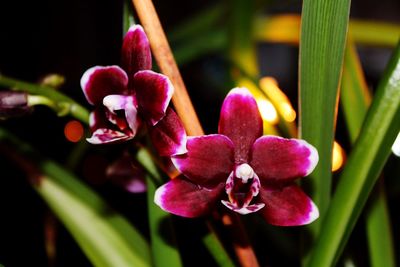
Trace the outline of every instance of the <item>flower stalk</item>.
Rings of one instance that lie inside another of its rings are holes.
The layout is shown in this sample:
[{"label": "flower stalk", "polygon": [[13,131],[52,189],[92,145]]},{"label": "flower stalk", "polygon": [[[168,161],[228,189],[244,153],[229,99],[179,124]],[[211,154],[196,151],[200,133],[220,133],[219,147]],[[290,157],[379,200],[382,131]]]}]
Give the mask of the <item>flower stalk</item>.
[{"label": "flower stalk", "polygon": [[132,0],[141,22],[149,39],[151,48],[158,65],[163,73],[170,78],[175,90],[172,100],[176,110],[183,123],[188,135],[200,135],[204,134],[196,113],[190,99],[169,45],[153,4],[151,0]]}]

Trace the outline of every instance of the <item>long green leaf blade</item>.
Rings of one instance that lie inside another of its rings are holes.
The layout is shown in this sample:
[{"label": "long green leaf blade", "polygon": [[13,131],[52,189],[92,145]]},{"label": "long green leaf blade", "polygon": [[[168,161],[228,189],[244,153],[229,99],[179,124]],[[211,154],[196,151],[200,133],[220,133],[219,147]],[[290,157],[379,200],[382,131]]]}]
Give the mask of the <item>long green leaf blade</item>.
[{"label": "long green leaf blade", "polygon": [[[341,104],[349,133],[350,138],[353,144],[358,135],[369,106],[371,101],[371,95],[368,89],[358,56],[353,43],[350,38],[347,43],[342,80],[341,100]],[[395,267],[395,258],[394,256],[392,234],[390,220],[387,205],[386,195],[382,178],[381,178],[376,189],[370,198],[370,204],[366,213],[366,223],[368,244],[370,253],[369,254],[372,267],[378,267],[382,266],[389,267]]]},{"label": "long green leaf blade", "polygon": [[366,216],[367,240],[368,238],[369,255],[371,267],[379,267],[383,266],[388,267],[396,267],[394,248],[393,236],[391,227],[387,201],[383,180],[380,180],[375,189]]},{"label": "long green leaf blade", "polygon": [[320,223],[323,218],[329,204],[331,189],[331,164],[333,139],[334,135],[335,113],[337,105],[338,90],[342,66],[349,16],[350,0],[339,0],[335,1],[327,0],[316,1],[310,0],[304,0],[303,7],[301,25],[299,73],[300,119],[300,136],[315,146],[318,150],[320,159],[311,179],[312,197],[320,211],[320,219],[313,224],[313,232],[317,234]]},{"label": "long green leaf blade", "polygon": [[29,145],[19,140],[5,130],[0,127],[0,141],[9,143],[14,147],[16,152],[34,162],[42,174],[38,182],[33,184],[34,187],[47,203],[55,214],[66,227],[95,267],[106,267],[113,266],[126,267],[130,266],[146,267],[151,265],[150,254],[150,250],[146,240],[142,236],[125,218],[108,206],[104,200],[95,192],[81,182],[69,172],[54,162],[37,155]]},{"label": "long green leaf blade", "polygon": [[363,207],[387,159],[391,152],[391,147],[395,139],[400,128],[400,44],[398,44],[391,61],[389,63],[385,74],[378,87],[376,95],[368,112],[361,131],[347,164],[343,171],[336,191],[322,227],[320,236],[315,245],[315,249],[311,255],[308,267],[325,266],[333,266],[337,261]]}]

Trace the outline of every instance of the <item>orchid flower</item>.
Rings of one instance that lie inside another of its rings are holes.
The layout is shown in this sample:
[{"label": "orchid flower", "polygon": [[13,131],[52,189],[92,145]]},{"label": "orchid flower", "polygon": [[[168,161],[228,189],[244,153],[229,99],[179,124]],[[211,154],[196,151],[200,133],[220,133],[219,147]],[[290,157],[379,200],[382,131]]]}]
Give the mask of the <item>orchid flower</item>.
[{"label": "orchid flower", "polygon": [[[89,69],[84,73],[81,79],[81,86],[88,102],[96,107],[90,115],[90,126],[93,133],[91,137],[87,139],[90,143],[95,144],[115,143],[130,140],[135,136],[143,122],[147,125],[151,136],[163,137],[152,140],[155,146],[161,155],[172,155],[185,152],[185,134],[182,127],[174,127],[180,122],[173,110],[168,108],[174,89],[169,79],[164,75],[151,71],[152,65],[151,53],[148,39],[141,25],[133,25],[123,39],[121,66],[96,66]],[[162,123],[163,117],[167,117]]]},{"label": "orchid flower", "polygon": [[177,169],[183,174],[158,188],[155,195],[155,203],[168,212],[185,217],[195,217],[205,215],[213,209],[218,202],[223,204],[229,209],[241,214],[246,214],[259,211],[270,225],[291,226],[308,224],[315,220],[319,215],[317,207],[295,182],[297,178],[306,176],[312,172],[318,161],[318,154],[316,149],[304,140],[296,139],[287,139],[275,136],[262,136],[263,130],[263,123],[255,100],[248,90],[244,88],[234,88],[226,97],[221,110],[218,134],[188,137],[186,154],[173,156],[172,160]]}]

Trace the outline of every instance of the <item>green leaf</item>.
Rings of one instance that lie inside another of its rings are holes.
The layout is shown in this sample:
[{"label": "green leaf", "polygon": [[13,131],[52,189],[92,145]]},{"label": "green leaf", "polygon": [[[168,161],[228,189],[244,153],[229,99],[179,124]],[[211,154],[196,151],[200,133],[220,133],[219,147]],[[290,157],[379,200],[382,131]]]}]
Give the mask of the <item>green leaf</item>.
[{"label": "green leaf", "polygon": [[316,147],[319,154],[319,162],[311,177],[307,182],[311,182],[312,196],[320,211],[320,219],[312,224],[312,231],[316,234],[323,219],[329,204],[331,191],[331,173],[332,151],[339,84],[341,72],[349,17],[350,0],[339,0],[335,1],[327,0],[316,1],[310,0],[304,0],[303,5],[301,28],[299,70],[299,98],[300,113],[299,120],[301,132],[300,136]]},{"label": "green leaf", "polygon": [[381,81],[378,86],[376,94],[368,112],[361,131],[353,150],[343,171],[329,209],[320,232],[320,235],[315,245],[315,249],[312,253],[308,267],[325,266],[332,266],[336,263],[370,193],[387,159],[391,152],[391,147],[395,139],[400,128],[400,43],[397,47]]},{"label": "green leaf", "polygon": [[[282,14],[284,15],[264,16],[258,16],[255,21],[255,37],[257,41],[287,43],[296,45],[299,43],[300,27],[300,16],[293,14]],[[375,21],[358,20],[352,19],[349,24],[349,31],[355,43],[358,44],[373,46],[383,46],[392,47],[396,46],[398,38],[400,35],[400,25],[391,23]]]},{"label": "green leaf", "polygon": [[[349,133],[352,143],[354,143],[358,135],[369,106],[371,101],[371,96],[366,83],[365,79],[357,53],[350,38],[347,43],[342,80],[341,100],[341,104]],[[389,267],[395,267],[395,261],[391,227],[383,181],[381,176],[380,182],[370,198],[370,204],[366,213],[367,236],[369,249],[369,255],[372,267],[378,267],[382,266]]]},{"label": "green leaf", "polygon": [[351,141],[353,144],[358,136],[358,135],[369,106],[371,101],[371,96],[366,83],[358,56],[350,38],[346,49],[343,70],[341,96],[341,105]]},{"label": "green leaf", "polygon": [[156,188],[162,184],[162,178],[150,154],[146,149],[143,148],[138,151],[137,156],[138,160],[148,172],[146,179],[147,187],[147,192],[149,219],[151,242],[151,247],[153,263],[153,266],[158,267],[166,267],[177,266],[175,267],[183,266],[181,260],[176,244],[171,214],[165,212],[154,203],[154,196]]},{"label": "green leaf", "polygon": [[394,251],[393,233],[391,227],[386,195],[384,188],[383,180],[381,179],[378,184],[370,202],[366,216],[366,223],[370,262],[372,267],[379,267],[383,266],[388,267],[395,267],[396,265]]},{"label": "green leaf", "polygon": [[33,185],[36,190],[72,235],[78,244],[95,267],[107,267],[111,266],[126,267],[130,266],[146,267],[151,265],[150,250],[146,240],[142,236],[125,218],[108,206],[106,202],[96,193],[59,165],[52,161],[41,157],[35,153],[31,147],[16,138],[5,130],[0,128],[0,140],[3,142],[11,143],[17,152],[35,163],[35,168],[37,167],[42,174]]}]

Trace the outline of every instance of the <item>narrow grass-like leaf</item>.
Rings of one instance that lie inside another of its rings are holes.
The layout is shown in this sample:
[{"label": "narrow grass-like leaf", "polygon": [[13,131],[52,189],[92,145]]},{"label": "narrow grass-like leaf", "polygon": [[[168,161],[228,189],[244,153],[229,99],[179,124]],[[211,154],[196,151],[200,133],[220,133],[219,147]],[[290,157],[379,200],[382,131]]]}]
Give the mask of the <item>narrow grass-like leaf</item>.
[{"label": "narrow grass-like leaf", "polygon": [[[342,80],[341,100],[341,104],[349,132],[350,140],[354,143],[358,135],[369,106],[371,101],[371,96],[366,83],[358,56],[353,43],[350,38],[347,43]],[[366,223],[368,244],[370,253],[369,254],[372,267],[378,267],[382,266],[389,267],[395,267],[395,260],[394,256],[392,234],[390,220],[387,206],[386,195],[382,178],[371,197],[368,209],[366,212]]]},{"label": "narrow grass-like leaf", "polygon": [[368,238],[369,255],[371,267],[379,267],[383,266],[388,267],[396,267],[394,248],[393,236],[391,227],[386,195],[384,188],[383,180],[380,180],[375,189],[372,199],[370,199],[370,204],[366,216],[367,240]]},{"label": "narrow grass-like leaf", "polygon": [[351,142],[354,143],[357,138],[366,114],[371,101],[371,95],[368,89],[357,53],[351,39],[349,39],[345,54],[341,88],[341,97],[340,101],[346,123],[348,129]]},{"label": "narrow grass-like leaf", "polygon": [[211,232],[212,233],[209,233],[203,237],[203,242],[214,259],[217,263],[219,267],[234,267],[235,265],[226,252],[223,248],[223,246],[217,238],[215,238],[215,234]]},{"label": "narrow grass-like leaf", "polygon": [[12,145],[16,152],[32,161],[42,174],[33,185],[36,190],[43,198],[55,214],[72,235],[94,266],[99,267],[120,266],[118,267],[131,266],[146,267],[151,265],[150,254],[150,250],[146,240],[142,236],[125,218],[108,206],[102,198],[70,173],[59,165],[52,161],[41,157],[35,153],[31,147],[16,138],[5,130],[0,128],[0,140]]},{"label": "narrow grass-like leaf", "polygon": [[350,0],[339,0],[335,1],[325,0],[318,1],[304,0],[303,5],[301,28],[299,71],[299,78],[300,136],[316,147],[319,154],[319,162],[310,179],[313,200],[315,201],[320,211],[320,219],[313,224],[311,229],[316,233],[329,205],[331,190],[331,173],[332,151],[339,84],[342,66],[349,16]]},{"label": "narrow grass-like leaf", "polygon": [[182,266],[180,255],[176,245],[174,231],[172,223],[172,215],[161,210],[154,202],[154,195],[156,188],[162,184],[162,178],[151,156],[147,150],[143,148],[137,154],[137,159],[145,168],[148,172],[146,179],[147,187],[147,202],[148,206],[151,241],[151,247],[153,263],[153,266],[158,267],[169,267],[174,266],[178,267]]},{"label": "narrow grass-like leaf", "polygon": [[320,234],[310,258],[309,267],[326,266],[332,266],[336,263],[364,205],[387,159],[391,152],[391,147],[395,139],[400,128],[400,43],[394,52],[393,56],[377,89],[376,94],[367,115],[361,131],[346,165],[343,171],[338,185],[322,227]]}]

